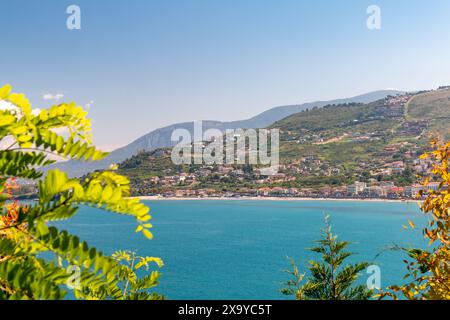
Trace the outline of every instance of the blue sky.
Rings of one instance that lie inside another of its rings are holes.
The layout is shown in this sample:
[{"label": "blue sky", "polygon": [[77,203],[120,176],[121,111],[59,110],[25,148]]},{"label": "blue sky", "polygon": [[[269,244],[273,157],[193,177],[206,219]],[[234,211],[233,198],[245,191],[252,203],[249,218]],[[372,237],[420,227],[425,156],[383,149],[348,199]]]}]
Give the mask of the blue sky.
[{"label": "blue sky", "polygon": [[[11,83],[17,91],[26,93],[36,107],[50,105],[52,101],[42,99],[45,93],[63,93],[65,101],[75,101],[83,105],[90,104],[90,115],[94,121],[95,143],[108,148],[125,144],[154,129],[175,122],[204,119],[235,120],[250,117],[273,106],[352,96],[374,90],[389,88],[411,90],[431,88],[450,83],[450,18],[450,0],[370,0],[304,0],[87,0],[28,0],[0,1],[0,84]],[[381,7],[382,30],[371,31],[366,28],[366,8],[373,3]],[[82,30],[66,29],[66,9],[71,3],[81,7]]]}]

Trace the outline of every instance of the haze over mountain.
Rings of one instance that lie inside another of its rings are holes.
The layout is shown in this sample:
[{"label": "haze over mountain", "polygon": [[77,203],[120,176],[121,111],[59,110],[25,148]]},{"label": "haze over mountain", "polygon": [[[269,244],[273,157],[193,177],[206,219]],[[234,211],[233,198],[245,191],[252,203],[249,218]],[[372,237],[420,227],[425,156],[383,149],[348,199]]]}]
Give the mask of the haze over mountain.
[{"label": "haze over mountain", "polygon": [[[177,143],[171,141],[172,132],[177,129],[186,129],[193,135],[194,122],[176,123],[175,124],[154,130],[123,147],[111,152],[109,156],[100,161],[94,162],[84,162],[72,160],[65,162],[60,162],[44,168],[44,171],[55,168],[59,168],[65,171],[72,177],[80,176],[89,172],[107,168],[110,164],[119,163],[131,157],[140,151],[150,151],[158,148],[171,147]],[[296,105],[281,106],[272,108],[249,119],[229,122],[213,121],[203,121],[203,130],[216,129],[223,131],[227,129],[250,128],[263,128],[269,126],[275,122],[301,111],[315,107],[320,108],[329,105],[335,105],[349,103],[369,103],[386,97],[390,95],[396,95],[404,92],[393,90],[380,90],[349,98],[339,99],[327,101],[318,101]]]}]

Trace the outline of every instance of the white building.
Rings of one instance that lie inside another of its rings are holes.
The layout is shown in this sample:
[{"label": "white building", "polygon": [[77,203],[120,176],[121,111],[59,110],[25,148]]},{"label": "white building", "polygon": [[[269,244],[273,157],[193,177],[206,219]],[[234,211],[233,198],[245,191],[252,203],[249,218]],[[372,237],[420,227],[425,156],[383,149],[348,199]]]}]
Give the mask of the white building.
[{"label": "white building", "polygon": [[349,185],[347,188],[347,192],[352,195],[357,195],[363,193],[366,187],[367,187],[365,182],[356,182],[352,185]]}]

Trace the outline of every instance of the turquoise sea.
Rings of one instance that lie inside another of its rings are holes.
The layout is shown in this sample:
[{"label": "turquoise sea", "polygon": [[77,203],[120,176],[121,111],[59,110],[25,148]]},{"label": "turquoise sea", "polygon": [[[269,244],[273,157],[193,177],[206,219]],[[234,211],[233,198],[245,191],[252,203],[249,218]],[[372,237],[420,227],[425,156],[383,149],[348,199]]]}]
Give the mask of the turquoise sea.
[{"label": "turquoise sea", "polygon": [[[307,250],[319,236],[324,224],[324,214],[330,214],[334,231],[340,238],[353,242],[349,249],[356,254],[355,259],[368,261],[380,266],[382,286],[401,282],[405,267],[402,261],[405,257],[402,253],[387,249],[394,244],[424,246],[420,231],[403,230],[409,218],[421,226],[427,221],[416,203],[404,203],[332,201],[196,201],[189,201],[146,201],[151,208],[154,239],[150,241],[134,231],[136,224],[132,218],[109,213],[96,209],[85,207],[70,221],[60,225],[108,254],[118,249],[134,249],[138,254],[161,257],[165,263],[161,284],[156,290],[171,299],[287,299],[278,291],[288,276],[282,271],[290,267],[287,256],[294,258],[302,270],[308,260],[317,256]],[[361,281],[365,282],[368,276],[364,275]]]}]

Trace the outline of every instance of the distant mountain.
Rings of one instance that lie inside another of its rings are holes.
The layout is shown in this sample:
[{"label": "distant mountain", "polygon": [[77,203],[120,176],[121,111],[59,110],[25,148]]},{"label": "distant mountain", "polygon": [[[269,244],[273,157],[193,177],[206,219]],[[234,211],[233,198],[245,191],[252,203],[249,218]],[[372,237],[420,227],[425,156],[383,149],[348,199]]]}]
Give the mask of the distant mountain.
[{"label": "distant mountain", "polygon": [[[189,130],[193,135],[193,122],[186,122],[172,125],[155,130],[139,138],[133,142],[123,147],[111,152],[109,156],[101,161],[93,162],[82,162],[73,160],[65,162],[61,162],[44,168],[44,172],[55,167],[67,172],[72,177],[79,176],[95,170],[104,169],[110,165],[115,163],[119,163],[131,157],[140,151],[150,151],[159,148],[170,147],[176,144],[171,141],[171,134],[176,129],[184,129]],[[402,94],[403,92],[392,90],[381,90],[349,98],[326,101],[318,101],[297,105],[281,106],[270,109],[249,119],[229,122],[211,121],[203,121],[203,131],[213,128],[221,130],[244,128],[263,128],[268,126],[275,122],[294,114],[315,107],[321,108],[325,106],[334,105],[339,105],[347,103],[369,103],[386,97],[390,95]]]}]

